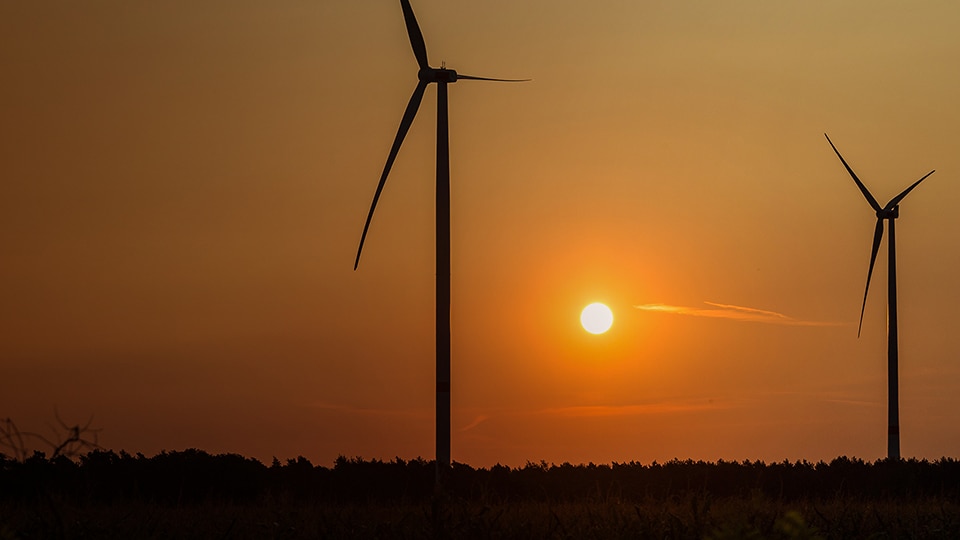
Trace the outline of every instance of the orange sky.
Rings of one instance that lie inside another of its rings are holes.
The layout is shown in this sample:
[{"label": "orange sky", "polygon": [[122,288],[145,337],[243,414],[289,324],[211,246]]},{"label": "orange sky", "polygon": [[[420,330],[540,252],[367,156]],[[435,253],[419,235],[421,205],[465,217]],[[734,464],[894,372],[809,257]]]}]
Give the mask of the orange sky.
[{"label": "orange sky", "polygon": [[[949,3],[855,2],[625,2],[412,0],[433,62],[479,76],[535,78],[522,86],[464,81],[450,87],[453,238],[453,459],[473,465],[685,459],[829,459],[844,454],[873,460],[886,455],[885,246],[880,255],[860,340],[855,334],[875,217],[824,139],[825,131],[882,204],[931,169],[938,170],[903,202],[898,226],[902,455],[956,458],[960,441],[960,340],[954,330],[960,297],[960,224],[952,210],[959,204],[960,42],[955,30],[960,8]],[[36,2],[0,3],[0,414],[41,431],[56,406],[66,420],[80,422],[93,415],[105,447],[148,453],[192,447],[269,459],[302,456],[326,465],[338,456],[433,458],[433,204],[436,92],[430,87],[381,198],[358,271],[351,270],[363,220],[417,72],[396,1]],[[617,318],[610,333],[593,337],[579,328],[579,310],[594,300],[609,304]]]}]

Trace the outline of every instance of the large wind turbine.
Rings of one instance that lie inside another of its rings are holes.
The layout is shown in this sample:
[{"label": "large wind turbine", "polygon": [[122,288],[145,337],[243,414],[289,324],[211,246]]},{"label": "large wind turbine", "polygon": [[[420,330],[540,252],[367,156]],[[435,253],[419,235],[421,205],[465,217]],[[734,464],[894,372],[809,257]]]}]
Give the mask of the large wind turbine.
[{"label": "large wind turbine", "polygon": [[862,327],[865,305],[874,266],[884,231],[884,220],[889,221],[888,258],[888,459],[900,460],[898,378],[898,330],[896,280],[896,262],[895,221],[899,216],[899,204],[910,192],[935,171],[931,171],[912,184],[882,207],[872,195],[844,159],[827,135],[824,135],[870,205],[876,213],[877,218],[858,331],[858,338]]},{"label": "large wind turbine", "polygon": [[443,66],[438,69],[429,66],[425,42],[409,1],[400,0],[408,35],[419,67],[418,76],[419,81],[408,103],[376,189],[364,226],[357,253],[354,270],[358,267],[365,239],[378,201],[392,166],[404,139],[418,111],[427,85],[431,83],[437,83],[436,225],[436,461],[438,472],[450,465],[450,355],[451,349],[450,326],[450,205],[448,111],[447,85],[462,79],[507,82],[523,82],[519,80],[500,79],[463,75]]}]

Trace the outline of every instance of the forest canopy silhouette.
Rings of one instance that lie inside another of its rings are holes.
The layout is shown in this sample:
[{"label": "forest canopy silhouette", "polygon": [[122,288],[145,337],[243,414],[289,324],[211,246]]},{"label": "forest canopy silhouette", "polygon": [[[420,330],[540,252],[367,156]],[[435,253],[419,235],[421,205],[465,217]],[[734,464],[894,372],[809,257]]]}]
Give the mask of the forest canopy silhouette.
[{"label": "forest canopy silhouette", "polygon": [[[302,456],[282,462],[275,458],[270,465],[235,454],[211,454],[197,449],[163,452],[151,457],[97,449],[74,460],[61,456],[49,460],[41,451],[22,461],[0,455],[0,500],[27,501],[51,495],[102,502],[140,500],[145,502],[175,504],[211,501],[253,502],[273,497],[334,503],[404,501],[428,501],[434,493],[434,462],[421,459],[384,461],[339,457],[331,467],[315,465]],[[672,460],[665,463],[559,464],[531,463],[515,468],[498,465],[486,469],[454,462],[445,487],[450,496],[466,500],[571,502],[614,498],[619,501],[664,500],[696,494],[708,494],[713,497],[760,497],[788,501],[850,497],[869,500],[934,497],[960,500],[960,462],[951,458],[870,462],[854,458],[840,457],[828,462],[755,462]]]}]

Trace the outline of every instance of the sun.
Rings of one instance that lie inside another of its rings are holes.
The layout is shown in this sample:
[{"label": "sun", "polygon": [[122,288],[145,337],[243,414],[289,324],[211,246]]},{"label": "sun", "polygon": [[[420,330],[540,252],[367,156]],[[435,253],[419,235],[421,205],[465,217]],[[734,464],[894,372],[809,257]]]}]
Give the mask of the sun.
[{"label": "sun", "polygon": [[592,303],[583,309],[580,316],[580,320],[583,327],[586,331],[592,334],[602,334],[609,330],[613,323],[614,318],[612,312],[609,307],[602,303]]}]

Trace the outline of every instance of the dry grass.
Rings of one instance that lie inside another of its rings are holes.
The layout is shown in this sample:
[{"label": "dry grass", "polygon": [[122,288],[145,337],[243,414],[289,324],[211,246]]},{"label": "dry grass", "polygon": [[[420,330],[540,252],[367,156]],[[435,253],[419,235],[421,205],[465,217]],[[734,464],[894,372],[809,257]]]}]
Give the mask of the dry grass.
[{"label": "dry grass", "polygon": [[84,505],[49,500],[46,504],[29,507],[10,505],[0,508],[0,539],[56,538],[151,539],[167,538],[204,539],[398,538],[516,539],[543,538],[608,539],[631,538],[711,539],[742,538],[960,538],[960,507],[953,501],[936,500],[869,502],[844,499],[786,503],[760,498],[729,498],[713,500],[709,497],[693,496],[681,499],[623,504],[615,501],[557,503],[517,501],[498,505],[449,500],[438,512],[439,520],[435,522],[431,505],[410,503],[329,505],[266,501],[257,505],[216,503],[183,506],[153,505],[140,502]]}]

